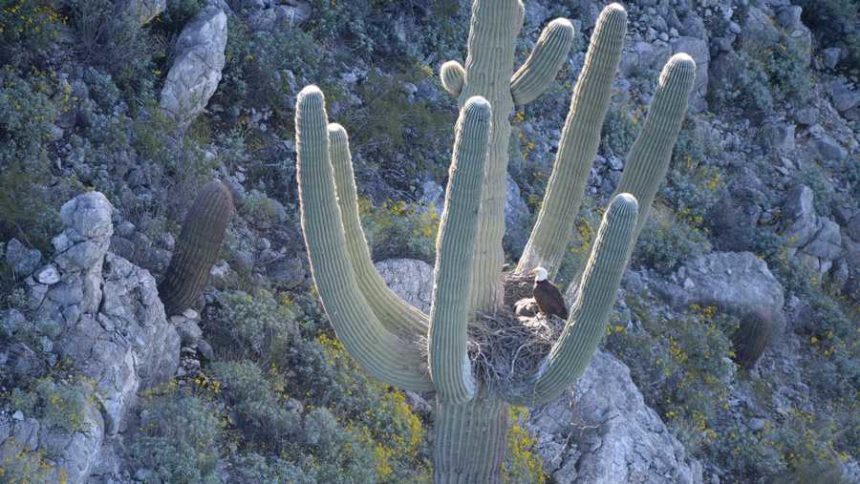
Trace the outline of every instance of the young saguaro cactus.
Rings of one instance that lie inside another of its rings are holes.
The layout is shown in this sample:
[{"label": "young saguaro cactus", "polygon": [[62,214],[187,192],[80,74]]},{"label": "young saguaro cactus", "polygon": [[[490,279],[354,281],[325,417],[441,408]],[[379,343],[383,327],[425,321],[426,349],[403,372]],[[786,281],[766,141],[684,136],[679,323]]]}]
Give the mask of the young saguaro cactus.
[{"label": "young saguaro cactus", "polygon": [[192,305],[205,285],[212,267],[220,251],[228,223],[234,211],[233,199],[229,189],[221,182],[216,180],[204,185],[187,214],[174,253],[167,271],[158,288],[159,294],[168,316],[180,313]]},{"label": "young saguaro cactus", "polygon": [[[434,481],[440,483],[500,482],[509,404],[538,405],[555,399],[584,371],[601,338],[641,223],[664,175],[693,84],[695,65],[690,56],[678,55],[669,60],[662,73],[644,129],[634,145],[618,191],[607,208],[573,299],[574,303],[561,334],[534,374],[517,375],[510,385],[491,384],[476,377],[467,353],[468,331],[479,312],[503,311],[501,249],[504,226],[503,207],[510,129],[507,119],[515,104],[534,100],[551,82],[568,53],[574,35],[569,21],[552,21],[524,66],[513,75],[514,40],[522,25],[523,7],[519,0],[474,0],[466,67],[448,61],[441,71],[444,88],[459,98],[460,110],[437,248],[432,304],[429,316],[409,306],[388,289],[373,266],[360,223],[347,134],[342,126],[328,122],[323,93],[315,86],[306,87],[298,96],[296,115],[299,189],[303,231],[315,283],[329,318],[346,348],[370,375],[405,390],[435,392]],[[597,149],[612,82],[620,58],[626,26],[626,12],[619,4],[611,4],[600,14],[573,99],[541,215],[520,268],[542,265],[555,269],[570,241],[572,224],[582,198],[589,169]]]}]

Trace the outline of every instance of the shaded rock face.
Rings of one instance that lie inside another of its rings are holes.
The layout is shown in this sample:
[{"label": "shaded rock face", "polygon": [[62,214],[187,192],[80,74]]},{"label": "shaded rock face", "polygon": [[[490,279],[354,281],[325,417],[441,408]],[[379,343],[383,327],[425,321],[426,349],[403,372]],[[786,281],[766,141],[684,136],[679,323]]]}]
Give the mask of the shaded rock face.
[{"label": "shaded rock face", "polygon": [[160,14],[166,10],[167,6],[167,0],[126,0],[125,11],[139,22],[140,26],[147,24]]},{"label": "shaded rock face", "polygon": [[433,267],[423,261],[410,259],[391,259],[376,263],[375,266],[386,283],[392,290],[407,302],[424,312],[429,314],[431,302],[433,285]]},{"label": "shaded rock face", "polygon": [[788,247],[792,249],[791,253],[812,270],[824,273],[828,272],[833,266],[834,261],[838,259],[843,254],[841,229],[837,223],[827,218],[818,216],[815,211],[814,204],[814,192],[808,186],[800,185],[789,192],[783,208],[785,219],[784,231],[783,235],[787,238]]},{"label": "shaded rock face", "polygon": [[205,108],[220,83],[225,62],[225,52],[228,34],[227,25],[227,17],[224,11],[214,6],[210,6],[200,11],[197,15],[182,31],[176,45],[176,58],[168,74],[161,96],[160,105],[183,127],[187,127]]},{"label": "shaded rock face", "polygon": [[713,305],[741,316],[750,314],[767,315],[779,320],[783,319],[784,290],[768,268],[765,262],[749,252],[716,252],[693,259],[675,275],[682,284],[681,301],[675,301],[682,306],[697,304],[704,306]]},{"label": "shaded rock face", "polygon": [[[50,263],[27,279],[29,308],[27,319],[43,327],[47,325],[58,329],[43,347],[48,347],[54,361],[63,360],[91,386],[91,398],[87,398],[81,430],[74,432],[48,427],[30,418],[14,421],[0,421],[0,460],[25,447],[29,450],[43,450],[51,456],[59,472],[65,472],[70,482],[84,482],[94,467],[104,440],[122,430],[126,414],[135,402],[138,391],[164,382],[174,375],[179,361],[179,335],[166,320],[162,304],[158,298],[155,281],[148,272],[113,254],[108,253],[113,229],[111,222],[112,206],[101,193],[91,192],[78,197],[62,206],[61,217],[66,229],[52,241],[57,253]],[[18,438],[23,433],[34,436],[25,440]],[[7,443],[11,437],[21,444]]]},{"label": "shaded rock face", "polygon": [[629,369],[621,362],[608,353],[598,350],[584,374],[570,391],[558,401],[532,413],[529,425],[538,442],[538,451],[545,461],[545,470],[559,483],[617,483],[624,482],[657,483],[669,482],[684,483],[702,483],[702,466],[698,461],[688,458],[681,443],[673,437],[655,411],[647,406],[641,393],[631,379]]},{"label": "shaded rock face", "polygon": [[[545,469],[558,483],[581,483],[659,482],[702,483],[702,465],[687,457],[681,443],[674,438],[654,410],[647,406],[626,365],[612,356],[598,350],[584,374],[564,397],[532,414],[528,427],[538,438],[538,450],[545,462]],[[425,312],[429,312],[432,293],[432,267],[422,261],[399,259],[379,262],[376,266],[385,281],[393,291]]]}]

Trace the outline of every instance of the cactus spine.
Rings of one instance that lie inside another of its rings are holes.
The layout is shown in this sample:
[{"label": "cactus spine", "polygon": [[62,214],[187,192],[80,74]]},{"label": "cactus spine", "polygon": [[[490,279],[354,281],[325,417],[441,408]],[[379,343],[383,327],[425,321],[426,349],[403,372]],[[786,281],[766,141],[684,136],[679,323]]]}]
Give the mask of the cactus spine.
[{"label": "cactus spine", "polygon": [[211,269],[219,254],[228,223],[234,211],[233,199],[229,189],[218,180],[208,183],[203,187],[185,218],[176,248],[165,276],[157,289],[168,316],[177,314],[190,307],[199,296],[206,283]]},{"label": "cactus spine", "polygon": [[[466,68],[455,62],[445,63],[440,73],[446,90],[458,97],[461,108],[437,247],[433,300],[429,317],[410,307],[388,290],[374,269],[360,224],[347,136],[343,127],[328,124],[323,95],[317,87],[309,86],[299,94],[296,114],[299,187],[303,229],[314,279],[328,316],[345,347],[370,374],[390,384],[412,391],[435,391],[437,398],[434,441],[435,483],[499,482],[505,443],[507,404],[535,405],[547,402],[559,395],[583,372],[605,331],[607,318],[641,223],[665,172],[664,166],[685,112],[695,66],[687,56],[675,56],[664,70],[645,129],[633,148],[627,169],[632,171],[608,206],[577,289],[577,297],[561,335],[536,373],[519,377],[515,384],[502,389],[475,379],[467,353],[468,329],[477,310],[502,311],[502,257],[503,213],[510,130],[508,117],[515,103],[533,100],[551,83],[574,38],[569,21],[555,20],[546,29],[527,63],[513,76],[514,40],[522,25],[523,7],[519,0],[474,0]],[[595,155],[626,28],[626,11],[614,3],[601,14],[571,106],[540,221],[532,234],[524,267],[559,260],[566,249],[591,163]],[[428,338],[427,357],[419,346],[419,336]]]}]

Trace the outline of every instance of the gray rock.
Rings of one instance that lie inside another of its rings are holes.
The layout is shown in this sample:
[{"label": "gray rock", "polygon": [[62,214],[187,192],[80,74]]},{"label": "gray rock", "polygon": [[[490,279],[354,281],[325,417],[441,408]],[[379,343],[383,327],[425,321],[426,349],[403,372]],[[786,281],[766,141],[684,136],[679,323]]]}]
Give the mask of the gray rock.
[{"label": "gray rock", "polygon": [[25,276],[32,274],[40,265],[42,260],[42,256],[40,251],[36,249],[28,249],[17,239],[13,238],[6,244],[5,257],[7,265],[18,275]]},{"label": "gray rock", "polygon": [[392,259],[375,263],[376,267],[385,282],[393,291],[407,302],[426,313],[430,310],[433,280],[433,267],[423,261],[410,259]]},{"label": "gray rock", "polygon": [[[55,268],[48,280],[58,280],[54,285],[31,284],[30,297],[41,301],[32,315],[52,338],[43,338],[42,346],[62,358],[92,385],[92,395],[87,400],[86,416],[79,430],[72,433],[52,428],[43,428],[38,437],[38,447],[54,457],[58,468],[67,474],[70,482],[83,483],[94,467],[105,434],[114,435],[123,428],[126,415],[136,399],[138,391],[165,382],[174,375],[179,362],[179,336],[165,318],[163,306],[158,297],[155,281],[148,272],[115,255],[107,253],[112,233],[110,205],[101,193],[92,192],[80,196],[63,206],[60,214],[66,229],[54,239],[58,252],[50,266]],[[9,353],[12,367],[24,365],[23,372],[37,371],[42,363],[28,347]],[[44,280],[44,270],[36,278]]]},{"label": "gray rock", "polygon": [[764,127],[763,130],[765,147],[780,151],[787,152],[795,149],[795,132],[796,128],[793,124],[773,123]]},{"label": "gray rock", "polygon": [[780,32],[768,14],[760,8],[754,6],[750,6],[745,19],[739,36],[742,43],[758,48],[765,48],[769,46],[774,46],[780,41],[781,37]]},{"label": "gray rock", "polygon": [[811,188],[805,185],[799,185],[790,191],[784,204],[783,209],[783,214],[784,218],[787,223],[787,227],[784,234],[790,247],[800,247],[808,243],[817,231],[817,217],[814,206],[814,193]]},{"label": "gray rock", "polygon": [[706,97],[708,92],[710,55],[708,41],[700,38],[681,36],[672,45],[673,53],[687,53],[693,58],[697,65],[696,77],[693,89],[690,96],[690,107],[695,113],[704,110],[707,106]]},{"label": "gray rock", "polygon": [[819,114],[819,110],[813,107],[806,108],[800,109],[795,113],[795,119],[797,123],[802,125],[809,126],[813,125],[818,122]]},{"label": "gray rock", "polygon": [[716,252],[695,258],[680,269],[692,283],[685,292],[684,305],[697,304],[703,306],[714,305],[726,311],[742,316],[753,314],[779,321],[783,320],[784,289],[769,270],[766,262],[749,252]]},{"label": "gray rock", "polygon": [[777,20],[781,27],[792,30],[802,25],[801,22],[802,7],[796,6],[789,6],[779,10],[777,14]]},{"label": "gray rock", "polygon": [[827,218],[820,218],[819,224],[821,227],[810,242],[801,249],[806,254],[830,261],[836,260],[842,253],[842,239],[839,225]]},{"label": "gray rock", "polygon": [[154,18],[166,10],[167,6],[167,0],[126,0],[124,9],[127,14],[131,15],[137,20],[140,25],[148,24]]},{"label": "gray rock", "polygon": [[186,127],[195,118],[204,111],[211,97],[215,92],[221,79],[225,61],[225,51],[228,33],[227,26],[227,17],[223,10],[210,6],[200,11],[197,15],[182,31],[176,45],[176,58],[169,72],[161,93],[161,105],[182,127]]},{"label": "gray rock", "polygon": [[40,284],[51,285],[55,284],[60,281],[60,276],[56,266],[52,265],[48,265],[38,272],[36,279]]},{"label": "gray rock", "polygon": [[836,162],[844,160],[847,156],[847,151],[835,140],[830,136],[825,134],[814,142],[814,146],[822,161]]},{"label": "gray rock", "polygon": [[505,218],[506,230],[503,241],[505,249],[509,252],[514,253],[520,253],[527,243],[531,227],[531,214],[527,205],[521,196],[520,188],[509,174],[508,174],[505,207]]},{"label": "gray rock", "polygon": [[848,111],[857,106],[860,105],[860,93],[852,89],[844,80],[838,79],[827,84],[826,87],[833,103],[834,107],[841,113]]},{"label": "gray rock", "polygon": [[852,238],[855,241],[860,242],[860,212],[858,212],[850,219],[845,229],[848,236]]},{"label": "gray rock", "polygon": [[101,262],[110,245],[110,240],[114,230],[111,221],[113,208],[109,201],[99,192],[89,192],[73,199],[62,206],[60,214],[65,230],[59,235],[53,239],[53,245],[58,254],[54,260],[61,271],[99,271]]},{"label": "gray rock", "polygon": [[609,354],[598,349],[582,377],[561,399],[534,412],[528,423],[537,440],[537,450],[544,460],[544,469],[559,483],[620,483],[624,482],[655,483],[671,482],[684,483],[703,483],[701,464],[687,455],[682,444],[673,436],[654,410],[646,405],[642,395],[630,377],[629,370],[624,364]]},{"label": "gray rock", "polygon": [[822,54],[823,61],[825,66],[830,69],[835,69],[838,65],[841,59],[842,53],[842,49],[838,47],[832,47],[823,49]]}]

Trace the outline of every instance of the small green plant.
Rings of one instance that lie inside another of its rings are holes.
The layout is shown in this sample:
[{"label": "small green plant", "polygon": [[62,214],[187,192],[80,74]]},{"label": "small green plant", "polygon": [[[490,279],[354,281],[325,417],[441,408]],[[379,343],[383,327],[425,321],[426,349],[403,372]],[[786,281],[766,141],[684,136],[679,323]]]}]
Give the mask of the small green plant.
[{"label": "small green plant", "polygon": [[364,229],[375,260],[382,260],[393,257],[417,258],[426,261],[432,261],[435,253],[434,242],[440,219],[434,207],[424,207],[400,201],[388,201],[376,207],[367,199],[359,199],[359,208]]},{"label": "small green plant", "polygon": [[219,456],[219,443],[222,431],[222,425],[217,414],[210,404],[198,397],[175,392],[170,392],[164,395],[150,397],[144,402],[136,438],[130,447],[130,455],[134,465],[151,470],[155,473],[154,478],[162,482],[193,483],[210,483],[219,482],[216,472],[216,466]]},{"label": "small green plant", "polygon": [[92,392],[92,388],[85,388],[81,382],[67,382],[60,380],[56,381],[48,376],[35,381],[27,391],[17,388],[13,389],[11,396],[11,404],[13,408],[21,411],[26,415],[39,418],[42,423],[52,427],[56,427],[68,432],[84,431],[87,421],[86,413],[90,404],[87,400]]}]

